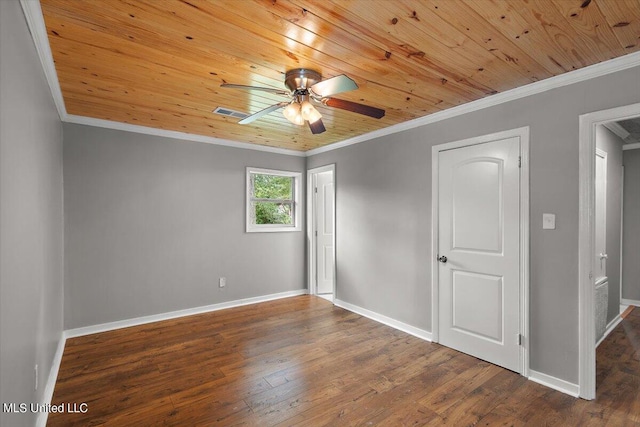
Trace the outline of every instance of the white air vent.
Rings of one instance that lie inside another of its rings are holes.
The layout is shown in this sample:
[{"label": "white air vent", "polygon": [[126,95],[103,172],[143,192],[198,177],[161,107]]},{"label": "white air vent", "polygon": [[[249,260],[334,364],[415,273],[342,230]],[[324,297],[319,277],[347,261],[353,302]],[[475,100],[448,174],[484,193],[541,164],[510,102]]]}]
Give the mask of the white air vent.
[{"label": "white air vent", "polygon": [[213,113],[236,118],[243,119],[249,116],[249,114],[244,113],[232,110],[227,108],[217,107],[213,112]]}]

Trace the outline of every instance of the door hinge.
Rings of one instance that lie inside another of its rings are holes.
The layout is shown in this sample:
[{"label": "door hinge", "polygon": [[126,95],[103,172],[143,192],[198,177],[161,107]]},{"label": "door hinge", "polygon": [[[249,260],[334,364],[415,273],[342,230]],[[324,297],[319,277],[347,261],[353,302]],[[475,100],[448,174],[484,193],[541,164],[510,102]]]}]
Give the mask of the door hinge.
[{"label": "door hinge", "polygon": [[522,162],[522,158],[520,155],[518,158],[518,167],[521,168]]},{"label": "door hinge", "polygon": [[317,230],[315,230],[315,231],[315,235],[317,238],[318,234]]},{"label": "door hinge", "polygon": [[517,337],[517,342],[519,346],[522,346],[523,344],[523,338],[522,334],[519,334],[518,332]]},{"label": "door hinge", "polygon": [[318,191],[318,187],[315,187],[314,190],[315,193],[319,192]]}]

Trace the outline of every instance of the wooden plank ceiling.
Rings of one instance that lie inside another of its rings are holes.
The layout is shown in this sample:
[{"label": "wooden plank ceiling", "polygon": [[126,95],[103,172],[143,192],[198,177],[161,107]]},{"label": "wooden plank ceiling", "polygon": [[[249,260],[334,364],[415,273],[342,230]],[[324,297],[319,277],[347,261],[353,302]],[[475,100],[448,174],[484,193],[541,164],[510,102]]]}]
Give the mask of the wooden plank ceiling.
[{"label": "wooden plank ceiling", "polygon": [[[68,114],[89,117],[275,147],[304,151],[330,144],[570,71],[640,50],[640,0],[300,0],[40,0],[58,76]],[[327,132],[313,136],[308,128],[290,124],[278,110],[248,125],[238,125],[238,119],[211,114],[219,106],[251,114],[284,99],[276,94],[219,88],[223,82],[283,89],[284,72],[294,68],[308,68],[319,71],[324,79],[344,73],[356,81],[360,88],[335,97],[386,109],[386,116],[380,120],[328,107],[319,107]]]}]

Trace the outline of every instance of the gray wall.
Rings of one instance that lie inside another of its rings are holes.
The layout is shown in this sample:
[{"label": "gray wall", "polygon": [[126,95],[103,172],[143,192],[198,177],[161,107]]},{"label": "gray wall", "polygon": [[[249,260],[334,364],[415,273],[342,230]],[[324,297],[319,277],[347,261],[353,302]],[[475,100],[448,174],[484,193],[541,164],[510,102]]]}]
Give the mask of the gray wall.
[{"label": "gray wall", "polygon": [[[65,240],[65,328],[69,329],[252,297],[306,288],[304,231],[279,233],[245,233],[245,167],[250,166],[303,172],[305,168],[305,158],[165,138],[78,125],[64,124]],[[218,286],[218,278],[227,277],[227,287],[222,291]]]},{"label": "gray wall", "polygon": [[[62,128],[19,3],[15,1],[0,1],[0,293],[0,403],[40,403],[63,327],[63,198],[62,173]],[[36,414],[20,414],[0,413],[0,426],[33,426]],[[38,389],[34,390],[36,363],[39,367]]]},{"label": "gray wall", "polygon": [[[530,204],[531,226],[530,251],[530,317],[531,369],[574,383],[578,382],[578,217],[579,151],[578,134],[579,114],[640,102],[639,67],[571,85],[461,116],[313,156],[308,159],[308,168],[336,162],[336,201],[337,298],[423,329],[431,331],[431,232],[431,146],[438,144],[530,125]],[[542,216],[545,212],[557,214],[556,230],[542,230]]]},{"label": "gray wall", "polygon": [[620,268],[621,256],[620,249],[622,186],[622,152],[622,146],[624,141],[608,129],[602,125],[597,125],[596,130],[596,147],[607,153],[606,235],[606,249],[608,256],[606,267],[606,272],[608,279],[608,297],[607,324],[620,313]]},{"label": "gray wall", "polygon": [[627,150],[623,152],[624,172],[624,224],[623,247],[623,283],[622,298],[640,301],[640,149],[633,150]]}]

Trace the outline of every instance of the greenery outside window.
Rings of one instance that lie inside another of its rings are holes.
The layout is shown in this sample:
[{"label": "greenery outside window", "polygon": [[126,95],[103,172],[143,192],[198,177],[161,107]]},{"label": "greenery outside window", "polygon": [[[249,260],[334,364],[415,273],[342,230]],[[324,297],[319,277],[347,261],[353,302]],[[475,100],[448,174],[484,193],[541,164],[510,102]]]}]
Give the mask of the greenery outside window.
[{"label": "greenery outside window", "polygon": [[301,173],[263,169],[248,167],[247,174],[246,232],[271,232],[294,231],[300,230],[299,200]]}]

